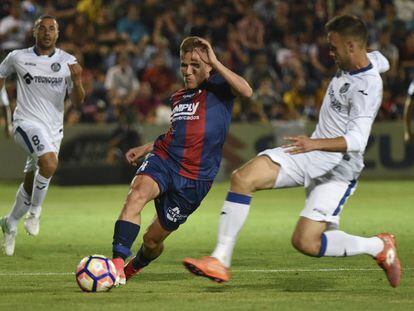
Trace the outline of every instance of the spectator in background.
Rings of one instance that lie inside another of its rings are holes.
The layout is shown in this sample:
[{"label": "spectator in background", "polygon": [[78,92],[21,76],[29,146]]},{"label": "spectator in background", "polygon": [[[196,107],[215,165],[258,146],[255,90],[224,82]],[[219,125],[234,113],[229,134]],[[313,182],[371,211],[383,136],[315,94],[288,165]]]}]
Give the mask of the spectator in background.
[{"label": "spectator in background", "polygon": [[23,20],[21,16],[21,10],[18,2],[13,2],[12,6],[10,7],[10,11],[9,15],[0,20],[0,49],[4,51],[10,51],[15,49],[19,49],[24,48],[27,37],[31,35],[32,23],[28,21]]},{"label": "spectator in background", "polygon": [[154,95],[151,86],[149,82],[142,82],[136,98],[132,104],[136,115],[138,115],[138,120],[141,123],[154,124],[155,122],[156,112],[159,106],[163,105],[162,104],[158,97]]},{"label": "spectator in background", "polygon": [[111,97],[112,104],[116,106],[121,105],[127,105],[131,104],[136,97],[139,87],[139,82],[134,72],[129,63],[129,59],[128,54],[124,53],[120,53],[118,57],[118,64],[114,66],[109,69],[106,75],[105,82],[105,86],[109,94],[110,99]]},{"label": "spectator in background", "polygon": [[309,51],[309,58],[311,66],[311,70],[310,71],[311,77],[319,81],[323,78],[332,75],[336,69],[335,63],[330,56],[329,46],[326,42],[326,36],[322,33],[318,33],[316,37],[315,43],[310,46]]},{"label": "spectator in background", "polygon": [[256,102],[260,104],[267,119],[275,118],[274,111],[273,107],[281,104],[281,98],[278,92],[275,91],[272,83],[271,79],[267,78],[263,78],[259,83],[257,90],[253,93],[252,101]]},{"label": "spectator in background", "polygon": [[373,43],[370,48],[373,50],[377,50],[381,52],[388,60],[390,64],[390,69],[385,75],[388,79],[392,79],[396,78],[398,73],[399,53],[398,49],[391,41],[391,30],[389,26],[385,25],[379,33],[378,41]]},{"label": "spectator in background", "polygon": [[128,4],[127,16],[119,20],[117,24],[117,30],[123,38],[128,38],[132,43],[136,44],[140,42],[144,37],[150,35],[146,27],[140,20],[140,11],[138,6],[134,4]]},{"label": "spectator in background", "polygon": [[265,29],[263,24],[257,16],[256,12],[253,9],[249,8],[248,9],[245,17],[238,22],[237,27],[240,35],[240,39],[243,46],[249,50],[250,55],[253,55],[259,51],[263,51],[265,46],[264,41]]},{"label": "spectator in background", "polygon": [[414,31],[408,34],[405,39],[401,50],[400,59],[400,63],[402,71],[403,71],[404,77],[403,81],[404,81],[408,82],[406,84],[414,78]]},{"label": "spectator in background", "polygon": [[142,82],[147,82],[150,84],[153,91],[160,100],[164,102],[168,99],[172,91],[177,88],[177,78],[175,73],[171,69],[167,67],[163,53],[157,51],[153,56],[150,64],[143,74],[142,78]]},{"label": "spectator in background", "polygon": [[254,56],[254,60],[253,64],[249,65],[245,71],[244,75],[246,79],[255,91],[259,86],[259,82],[263,79],[268,79],[272,82],[272,86],[278,93],[281,89],[281,82],[279,77],[276,71],[269,65],[268,61],[267,56],[263,51]]}]

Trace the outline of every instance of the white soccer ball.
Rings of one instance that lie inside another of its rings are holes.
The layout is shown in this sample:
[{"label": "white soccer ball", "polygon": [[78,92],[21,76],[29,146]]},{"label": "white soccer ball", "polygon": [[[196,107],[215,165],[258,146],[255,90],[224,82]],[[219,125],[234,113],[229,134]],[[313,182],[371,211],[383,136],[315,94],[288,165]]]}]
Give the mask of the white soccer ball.
[{"label": "white soccer ball", "polygon": [[82,259],[78,265],[76,271],[76,279],[77,283],[82,290],[88,292],[103,292],[108,291],[114,286],[116,278],[116,269],[112,261],[106,257],[102,255],[92,255]]}]

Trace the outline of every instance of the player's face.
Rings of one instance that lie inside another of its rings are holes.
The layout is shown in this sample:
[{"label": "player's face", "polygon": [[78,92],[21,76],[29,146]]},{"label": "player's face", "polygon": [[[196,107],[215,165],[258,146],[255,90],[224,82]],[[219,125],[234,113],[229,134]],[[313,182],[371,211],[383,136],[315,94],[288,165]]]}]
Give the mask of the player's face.
[{"label": "player's face", "polygon": [[36,25],[34,31],[34,36],[36,41],[36,45],[43,49],[49,49],[54,48],[57,40],[59,31],[58,30],[58,26],[57,22],[53,19],[49,18],[45,18]]},{"label": "player's face", "polygon": [[334,59],[339,68],[343,70],[349,70],[351,66],[350,56],[349,54],[349,50],[347,47],[345,38],[344,38],[339,34],[335,32],[329,32],[328,35],[328,42],[330,46],[330,54]]},{"label": "player's face", "polygon": [[186,52],[188,53],[181,54],[181,73],[183,77],[186,90],[187,89],[192,89],[197,87],[205,80],[210,76],[211,67],[202,61],[200,57],[196,51]]}]

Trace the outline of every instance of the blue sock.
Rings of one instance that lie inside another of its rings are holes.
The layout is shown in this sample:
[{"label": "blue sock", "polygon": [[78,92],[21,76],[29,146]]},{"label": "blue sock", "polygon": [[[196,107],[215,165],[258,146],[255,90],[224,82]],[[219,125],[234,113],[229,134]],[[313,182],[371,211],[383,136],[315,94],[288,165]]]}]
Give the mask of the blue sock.
[{"label": "blue sock", "polygon": [[113,258],[117,258],[119,257],[124,260],[129,257],[131,253],[130,249],[138,234],[140,229],[140,226],[131,222],[126,221],[122,220],[118,220],[115,224],[114,230],[113,241],[112,246],[113,244]]},{"label": "blue sock", "polygon": [[322,233],[321,238],[321,245],[320,250],[318,256],[318,257],[322,257],[325,256],[327,245],[327,238],[325,234],[326,233]]},{"label": "blue sock", "polygon": [[133,266],[135,270],[141,269],[148,265],[154,260],[157,258],[158,258],[158,256],[150,259],[151,258],[147,258],[144,254],[144,249],[143,251],[144,245],[142,244],[133,262]]}]

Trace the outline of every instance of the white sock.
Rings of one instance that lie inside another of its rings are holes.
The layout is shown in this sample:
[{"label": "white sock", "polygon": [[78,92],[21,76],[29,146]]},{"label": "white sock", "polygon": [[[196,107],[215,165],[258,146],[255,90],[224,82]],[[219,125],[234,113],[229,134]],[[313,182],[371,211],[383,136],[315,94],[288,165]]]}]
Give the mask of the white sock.
[{"label": "white sock", "polygon": [[239,233],[249,213],[250,203],[251,198],[252,197],[235,193],[229,192],[221,213],[218,234],[218,239],[216,247],[211,256],[217,258],[225,267],[230,267],[233,249],[235,245],[238,233]]},{"label": "white sock", "polygon": [[37,217],[40,216],[41,210],[41,206],[44,200],[47,193],[47,192],[51,178],[46,178],[41,175],[37,172],[34,179],[33,189],[32,193],[31,206],[29,212]]},{"label": "white sock", "polygon": [[[342,231],[336,230],[332,230],[330,231],[325,231],[322,237],[321,256],[340,257],[351,256],[363,254],[367,254],[374,257],[378,255],[383,249],[384,245],[383,241],[377,237],[366,238],[357,236],[350,235]],[[322,250],[324,247],[324,242],[326,247],[324,254]]]},{"label": "white sock", "polygon": [[18,189],[17,193],[16,194],[16,198],[13,206],[12,209],[7,217],[7,226],[9,230],[14,231],[17,229],[17,225],[19,220],[26,214],[29,209],[31,204],[31,200],[30,195],[28,195],[24,189],[23,184],[21,184]]}]

